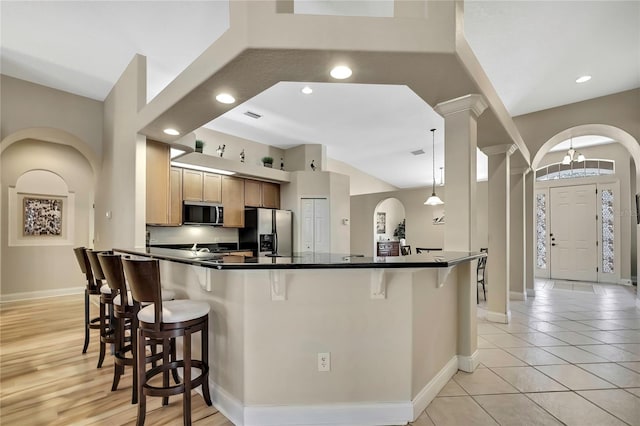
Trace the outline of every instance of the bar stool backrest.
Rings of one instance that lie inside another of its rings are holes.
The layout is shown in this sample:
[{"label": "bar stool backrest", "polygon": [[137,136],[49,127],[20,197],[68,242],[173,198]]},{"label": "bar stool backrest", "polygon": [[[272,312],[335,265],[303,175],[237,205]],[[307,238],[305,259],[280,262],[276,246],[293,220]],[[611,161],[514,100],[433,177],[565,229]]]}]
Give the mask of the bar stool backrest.
[{"label": "bar stool backrest", "polygon": [[129,295],[126,287],[126,283],[122,263],[121,256],[112,252],[102,252],[97,254],[97,256],[100,265],[108,284],[112,290],[112,293],[117,291],[121,298],[121,306],[124,310],[129,304]]},{"label": "bar stool backrest", "polygon": [[99,261],[97,255],[102,252],[89,249],[85,249],[93,274],[96,280],[106,280],[105,276]]},{"label": "bar stool backrest", "polygon": [[126,259],[122,259],[123,269],[130,286],[132,296],[135,302],[142,303],[154,303],[155,327],[159,331],[162,321],[162,304],[161,285],[159,269],[159,261],[155,259],[148,260]]},{"label": "bar stool backrest", "polygon": [[79,265],[82,272],[85,276],[87,281],[87,289],[91,292],[95,292],[99,289],[98,285],[94,279],[91,266],[87,255],[85,247],[77,247],[73,249]]}]

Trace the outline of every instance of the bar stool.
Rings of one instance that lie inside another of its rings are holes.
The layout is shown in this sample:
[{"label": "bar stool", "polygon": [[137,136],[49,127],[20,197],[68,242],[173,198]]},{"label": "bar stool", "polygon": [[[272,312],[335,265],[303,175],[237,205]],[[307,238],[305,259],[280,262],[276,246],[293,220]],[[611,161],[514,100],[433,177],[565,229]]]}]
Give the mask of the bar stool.
[{"label": "bar stool", "polygon": [[[140,308],[139,304],[134,302],[130,292],[127,288],[121,261],[121,256],[111,253],[99,253],[98,258],[108,284],[115,295],[113,299],[115,327],[115,334],[114,373],[111,391],[117,390],[120,378],[125,373],[125,366],[131,366],[133,371],[132,404],[137,403],[138,390],[137,381],[137,372],[135,358],[137,343],[137,314]],[[126,334],[127,325],[130,330],[130,341],[127,343]]]},{"label": "bar stool", "polygon": [[115,330],[113,308],[113,299],[116,295],[112,293],[110,285],[104,283],[106,279],[97,256],[99,252],[86,248],[86,252],[96,283],[100,283],[100,347],[97,368],[101,368],[105,357],[106,345],[115,343]]},{"label": "bar stool", "polygon": [[100,286],[94,279],[88,257],[87,256],[85,247],[76,247],[73,250],[81,270],[84,275],[85,273],[86,285],[84,295],[84,303],[85,307],[84,320],[85,338],[82,353],[86,353],[89,344],[90,336],[90,329],[100,329],[100,317],[90,318],[90,311],[89,307],[91,295],[100,295]]},{"label": "bar stool", "polygon": [[[142,260],[122,259],[125,275],[130,285],[133,298],[138,303],[152,303],[138,311],[137,362],[138,384],[138,410],[137,425],[143,425],[146,413],[146,396],[162,396],[162,405],[167,405],[169,396],[183,393],[183,424],[191,425],[191,390],[201,385],[203,397],[207,405],[211,406],[208,382],[208,313],[210,309],[209,303],[191,300],[162,301],[159,266],[158,260]],[[163,341],[163,363],[146,371],[145,357],[139,356],[144,353],[146,339],[157,339]],[[201,332],[201,352],[202,360],[191,359],[191,334]],[[178,337],[183,337],[183,360],[176,360],[171,353],[171,341]],[[184,377],[182,382],[172,386],[169,385],[169,371],[183,367]],[[152,386],[147,381],[161,373],[163,377],[162,386]],[[195,367],[200,370],[200,375],[193,379],[191,370]]]}]

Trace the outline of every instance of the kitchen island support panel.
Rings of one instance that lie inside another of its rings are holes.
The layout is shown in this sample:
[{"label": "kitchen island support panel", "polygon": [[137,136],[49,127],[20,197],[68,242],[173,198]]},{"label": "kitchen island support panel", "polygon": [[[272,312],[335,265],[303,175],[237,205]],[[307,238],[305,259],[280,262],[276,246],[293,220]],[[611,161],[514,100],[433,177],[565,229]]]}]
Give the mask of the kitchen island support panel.
[{"label": "kitchen island support panel", "polygon": [[[474,262],[460,262],[451,270],[442,287],[438,287],[438,268],[386,268],[383,274],[387,298],[372,299],[372,269],[360,268],[326,269],[217,269],[162,259],[161,270],[163,285],[178,292],[179,296],[208,301],[212,308],[210,316],[210,377],[214,403],[235,424],[294,424],[303,418],[309,424],[323,422],[330,424],[401,424],[414,420],[459,368],[472,372],[476,365],[476,321],[475,286],[472,279]],[[331,372],[318,372],[316,355],[321,352],[331,352]],[[272,273],[278,273],[278,288],[274,293]],[[274,296],[282,293],[284,287],[284,300],[274,300]],[[201,285],[208,281],[208,291]]]}]

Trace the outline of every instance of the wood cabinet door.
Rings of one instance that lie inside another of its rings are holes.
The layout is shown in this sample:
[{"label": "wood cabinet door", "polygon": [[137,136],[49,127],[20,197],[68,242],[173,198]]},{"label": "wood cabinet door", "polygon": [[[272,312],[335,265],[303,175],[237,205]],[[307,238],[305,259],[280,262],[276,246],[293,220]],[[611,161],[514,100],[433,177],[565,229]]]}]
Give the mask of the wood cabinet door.
[{"label": "wood cabinet door", "polygon": [[240,228],[244,227],[244,208],[245,204],[244,195],[244,179],[222,176],[222,201],[224,209],[224,227],[231,227]]},{"label": "wood cabinet door", "polygon": [[267,182],[262,182],[262,207],[269,208],[280,209],[280,186],[281,185]]},{"label": "wood cabinet door", "polygon": [[245,180],[245,185],[244,189],[245,193],[245,206],[250,207],[262,207],[261,197],[262,188],[261,190],[262,183],[258,181],[250,180]]},{"label": "wood cabinet door", "polygon": [[183,172],[181,168],[171,167],[170,172],[169,208],[169,224],[179,226],[182,222],[182,191],[183,187],[182,178]]},{"label": "wood cabinet door", "polygon": [[186,201],[203,201],[203,172],[187,169],[183,169],[183,199]]},{"label": "wood cabinet door", "polygon": [[208,202],[222,202],[221,193],[221,175],[214,174],[205,172],[203,176],[203,201]]},{"label": "wood cabinet door", "polygon": [[168,215],[169,197],[169,182],[170,152],[169,145],[151,140],[148,140],[146,146],[146,223],[164,225],[168,224],[169,219]]}]

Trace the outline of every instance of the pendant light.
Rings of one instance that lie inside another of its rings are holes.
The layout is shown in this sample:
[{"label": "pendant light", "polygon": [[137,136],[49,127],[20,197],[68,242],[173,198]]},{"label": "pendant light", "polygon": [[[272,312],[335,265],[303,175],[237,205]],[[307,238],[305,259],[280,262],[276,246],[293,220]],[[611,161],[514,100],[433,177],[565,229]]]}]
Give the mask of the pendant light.
[{"label": "pendant light", "polygon": [[570,148],[565,155],[562,162],[563,165],[568,165],[575,161],[579,162],[583,162],[585,161],[585,157],[582,153],[578,153],[572,146],[572,137],[570,140]]},{"label": "pendant light", "polygon": [[433,179],[432,190],[432,195],[423,203],[426,205],[431,205],[431,206],[444,204],[444,202],[436,195],[435,190],[435,134],[436,128],[431,129],[432,135],[432,175]]}]

